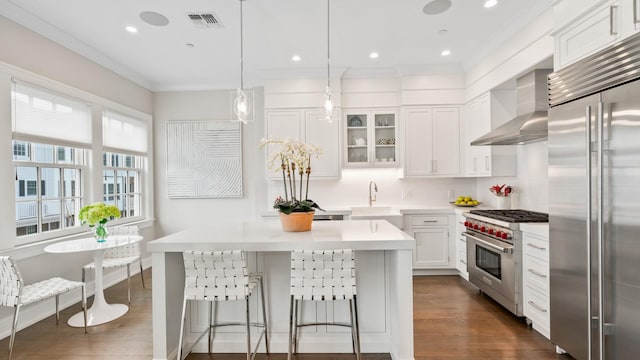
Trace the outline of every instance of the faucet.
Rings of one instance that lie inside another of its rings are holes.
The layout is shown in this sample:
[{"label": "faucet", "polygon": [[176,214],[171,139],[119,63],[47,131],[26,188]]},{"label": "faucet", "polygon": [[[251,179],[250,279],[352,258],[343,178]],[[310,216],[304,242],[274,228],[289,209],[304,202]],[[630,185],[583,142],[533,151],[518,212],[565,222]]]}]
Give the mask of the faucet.
[{"label": "faucet", "polygon": [[376,201],[376,196],[374,192],[372,195],[372,184],[373,186],[373,190],[376,192],[378,192],[377,184],[373,181],[370,181],[369,186],[369,207],[371,207],[373,201]]}]

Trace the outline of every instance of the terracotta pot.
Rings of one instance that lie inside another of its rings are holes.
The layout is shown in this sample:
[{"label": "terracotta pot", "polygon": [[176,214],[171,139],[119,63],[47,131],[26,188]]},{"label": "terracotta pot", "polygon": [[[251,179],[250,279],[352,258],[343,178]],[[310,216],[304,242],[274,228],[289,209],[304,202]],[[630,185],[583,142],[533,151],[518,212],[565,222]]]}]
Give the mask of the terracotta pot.
[{"label": "terracotta pot", "polygon": [[311,231],[312,223],[315,211],[311,211],[309,212],[293,212],[289,214],[280,213],[280,218],[283,230],[289,232],[296,232]]}]

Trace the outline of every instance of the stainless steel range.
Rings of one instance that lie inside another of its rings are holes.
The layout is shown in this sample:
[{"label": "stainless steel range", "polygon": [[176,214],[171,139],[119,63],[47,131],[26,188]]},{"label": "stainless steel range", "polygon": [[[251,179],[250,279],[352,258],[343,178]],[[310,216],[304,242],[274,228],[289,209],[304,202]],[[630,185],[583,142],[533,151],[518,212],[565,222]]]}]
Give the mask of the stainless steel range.
[{"label": "stainless steel range", "polygon": [[548,214],[523,210],[473,210],[464,214],[466,231],[462,233],[467,238],[467,267],[469,275],[469,280],[481,290],[516,315],[523,316],[522,291],[522,235],[519,224],[526,222],[548,222]]}]

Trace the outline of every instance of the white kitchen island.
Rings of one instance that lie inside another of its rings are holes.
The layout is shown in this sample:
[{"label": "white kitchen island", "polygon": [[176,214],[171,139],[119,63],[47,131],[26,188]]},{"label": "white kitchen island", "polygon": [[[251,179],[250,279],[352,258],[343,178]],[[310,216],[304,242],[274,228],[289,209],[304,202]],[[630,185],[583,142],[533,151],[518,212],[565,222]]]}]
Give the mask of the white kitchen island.
[{"label": "white kitchen island", "polygon": [[[356,267],[358,294],[358,310],[363,352],[390,353],[394,360],[413,360],[413,305],[412,282],[412,252],[415,240],[385,220],[356,220],[352,221],[314,222],[312,231],[297,233],[283,232],[279,222],[261,222],[211,225],[186,230],[149,242],[148,249],[152,254],[153,288],[153,359],[176,359],[184,282],[182,250],[243,250],[249,252],[249,270],[262,272],[265,276],[265,293],[270,331],[271,353],[286,353],[288,336],[290,251],[295,249],[313,250],[350,248],[356,251]],[[302,328],[298,352],[342,353],[351,352],[350,330],[338,327],[317,326]],[[302,321],[348,321],[348,303],[344,301],[323,303],[305,302],[302,311]],[[214,352],[246,352],[246,339],[241,328],[224,328],[215,334]],[[207,306],[204,304],[190,308],[186,328],[187,343],[191,343],[207,324]],[[244,309],[242,302],[220,303],[216,317],[220,321],[243,319]],[[258,319],[260,312],[254,295],[252,306],[252,319]],[[207,352],[206,339],[195,346],[193,352]]]}]

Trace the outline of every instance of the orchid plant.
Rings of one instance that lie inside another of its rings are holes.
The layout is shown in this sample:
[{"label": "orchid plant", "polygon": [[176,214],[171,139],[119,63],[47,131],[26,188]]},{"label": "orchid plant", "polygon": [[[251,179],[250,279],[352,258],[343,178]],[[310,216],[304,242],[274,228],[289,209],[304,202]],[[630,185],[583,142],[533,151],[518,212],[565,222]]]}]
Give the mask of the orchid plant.
[{"label": "orchid plant", "polygon": [[[274,138],[267,139],[263,138],[260,143],[261,149],[270,144],[278,149],[269,154],[268,163],[270,169],[275,172],[281,171],[284,188],[284,198],[278,196],[275,201],[273,207],[286,214],[293,212],[305,212],[312,211],[316,209],[322,210],[318,204],[308,198],[309,188],[309,180],[311,173],[311,162],[312,158],[318,158],[322,151],[318,146],[287,138],[282,139]],[[295,181],[298,176],[298,183]]]}]

